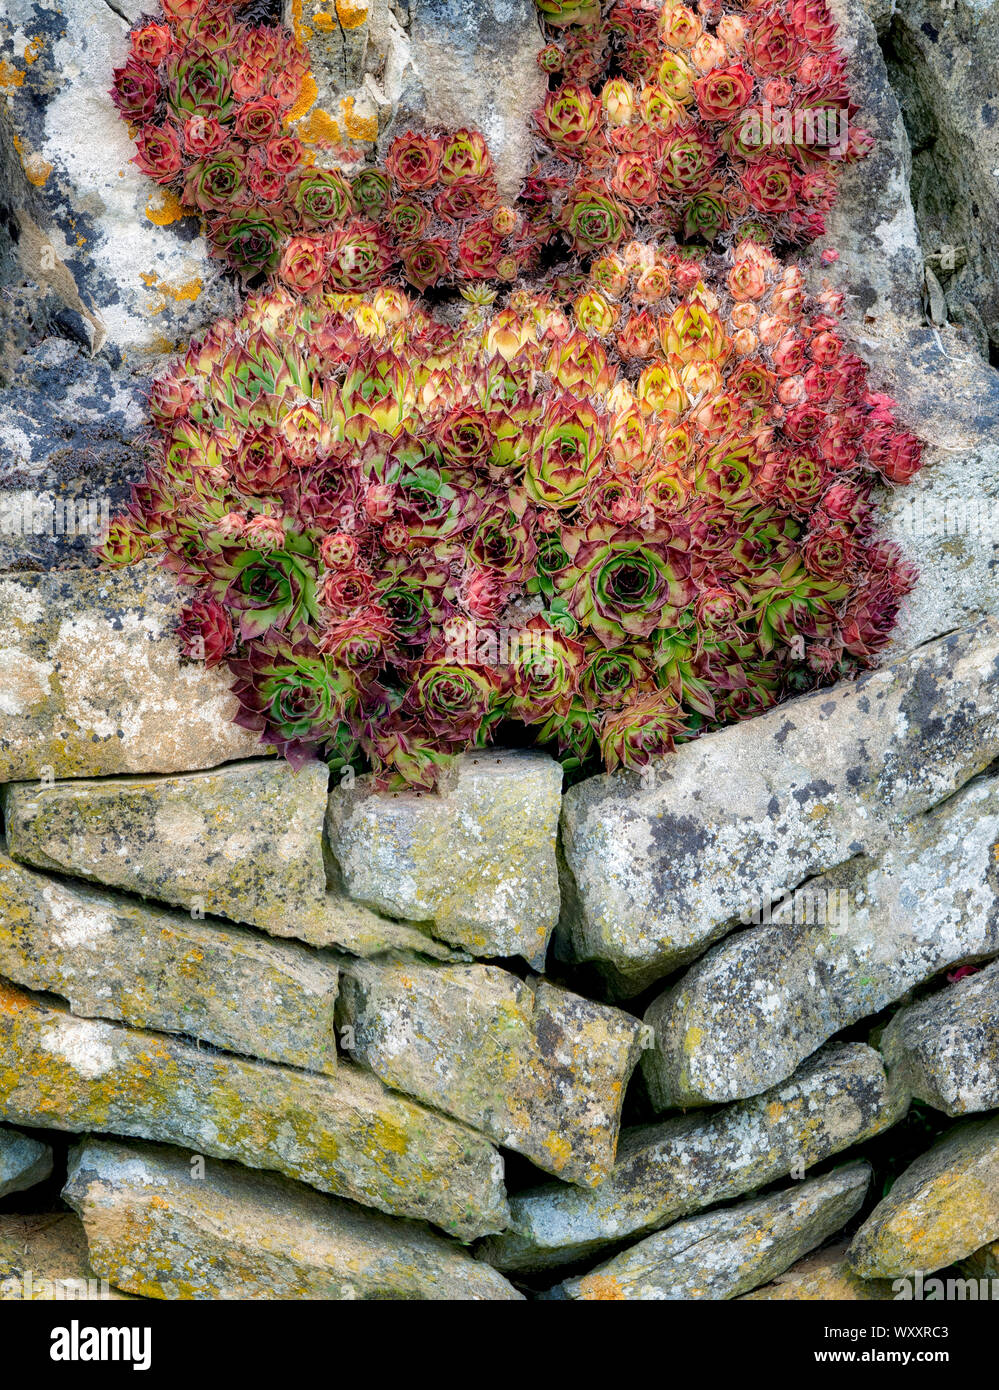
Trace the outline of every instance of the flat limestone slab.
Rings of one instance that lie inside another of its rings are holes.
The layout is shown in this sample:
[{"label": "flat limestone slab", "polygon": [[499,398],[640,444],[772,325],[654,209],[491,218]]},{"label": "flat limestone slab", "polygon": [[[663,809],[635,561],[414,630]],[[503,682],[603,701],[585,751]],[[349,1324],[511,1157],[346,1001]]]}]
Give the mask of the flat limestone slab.
[{"label": "flat limestone slab", "polygon": [[343,1063],[332,1078],[210,1052],[170,1036],[76,1018],[0,981],[0,1116],[16,1123],[74,1131],[97,1130],[174,1143],[204,1155],[235,1159],[249,1166],[269,1169],[392,1214],[426,1219],[465,1241],[504,1228],[508,1219],[501,1158],[486,1140],[461,1124],[387,1091],[374,1076]]},{"label": "flat limestone slab", "polygon": [[108,1281],[97,1276],[90,1264],[86,1236],[81,1221],[72,1212],[47,1212],[36,1214],[0,1214],[0,1301],[75,1301],[130,1300],[130,1296],[110,1286]]},{"label": "flat limestone slab", "polygon": [[52,1174],[53,1158],[51,1147],[15,1129],[0,1126],[0,1198],[18,1192],[25,1191],[44,1181]]},{"label": "flat limestone slab", "polygon": [[562,769],[549,755],[526,750],[488,750],[459,757],[437,792],[377,793],[369,776],[358,778],[352,787],[332,788],[326,824],[330,847],[342,873],[344,890],[350,897],[384,915],[418,923],[432,923],[434,934],[477,957],[522,957],[539,970],[543,967],[549,939],[558,919],[560,902],[555,850],[561,795]]},{"label": "flat limestone slab", "polygon": [[873,1170],[863,1161],[760,1199],[695,1217],[649,1237],[584,1276],[564,1282],[555,1295],[581,1301],[606,1300],[643,1301],[712,1299],[730,1300],[770,1280],[847,1223],[863,1203]]},{"label": "flat limestone slab", "polygon": [[639,1056],[644,1026],[633,1016],[534,978],[525,981],[497,967],[484,965],[433,966],[404,956],[393,960],[361,961],[342,959],[343,989],[337,1012],[338,1024],[351,1029],[350,1055],[372,1069],[387,1085],[461,1119],[564,1180],[594,1186],[606,1177],[613,1166],[625,1087]]},{"label": "flat limestone slab", "polygon": [[864,1280],[855,1275],[846,1258],[848,1243],[841,1244],[812,1255],[790,1267],[773,1282],[742,1296],[745,1301],[894,1301],[895,1295],[891,1281],[885,1280]]},{"label": "flat limestone slab", "polygon": [[975,1253],[981,1247],[999,1239],[999,1115],[989,1119],[960,1123],[904,1171],[852,1240],[849,1252],[850,1264],[862,1278],[901,1278],[917,1272],[931,1273]]},{"label": "flat limestone slab", "polygon": [[614,1242],[654,1230],[718,1202],[731,1200],[794,1172],[799,1175],[830,1156],[887,1130],[904,1115],[909,1099],[891,1087],[878,1053],[863,1044],[832,1044],[807,1062],[793,1078],[759,1097],[707,1113],[678,1116],[653,1125],[634,1127],[622,1131],[615,1168],[604,1183],[592,1191],[551,1183],[511,1195],[511,1228],[481,1244],[479,1255],[503,1270],[540,1270],[570,1264]]},{"label": "flat limestone slab", "polygon": [[879,1045],[890,1066],[898,1068],[904,1083],[913,1096],[950,1115],[957,1116],[999,1108],[999,960],[978,973],[958,981],[921,1002],[898,1012],[883,1033]]},{"label": "flat limestone slab", "polygon": [[760,716],[682,746],[644,781],[630,772],[594,777],[568,790],[564,799],[561,831],[570,882],[556,944],[560,957],[598,963],[617,992],[628,998],[696,956],[765,901],[776,901],[806,879],[862,853],[873,854],[905,823],[950,795],[999,755],[999,622],[989,620],[938,641],[857,680],[801,697]]},{"label": "flat limestone slab", "polygon": [[0,575],[0,782],[49,776],[63,778],[206,768],[261,752],[257,736],[232,724],[238,704],[228,689],[232,679],[221,669],[207,670],[203,663],[183,662],[173,633],[186,597],[172,575],[148,561],[115,570],[71,570]]},{"label": "flat limestone slab", "polygon": [[474,1259],[459,1245],[416,1223],[400,1221],[319,1193],[283,1178],[208,1159],[200,1176],[193,1179],[189,1155],[170,1147],[90,1138],[72,1151],[64,1197],[84,1221],[93,1269],[118,1286],[148,1298],[179,1300],[340,1300],[345,1299],[516,1300],[522,1297],[502,1275]]},{"label": "flat limestone slab", "polygon": [[29,989],[56,994],[67,1000],[73,1013],[198,1038],[225,1050],[321,1072],[332,1072],[337,1064],[333,1014],[339,985],[336,965],[304,947],[272,941],[247,929],[209,920],[202,921],[125,896],[51,878],[15,863],[0,850],[0,975]]},{"label": "flat limestone slab", "polygon": [[999,778],[981,778],[917,822],[877,861],[861,857],[811,881],[774,915],[773,922],[737,932],[714,948],[647,1009],[645,1019],[655,1030],[656,1046],[643,1054],[642,1066],[653,1104],[659,1109],[730,1101],[761,1092],[787,1076],[821,1043],[844,1028],[874,1014],[948,966],[989,957],[999,951]]}]

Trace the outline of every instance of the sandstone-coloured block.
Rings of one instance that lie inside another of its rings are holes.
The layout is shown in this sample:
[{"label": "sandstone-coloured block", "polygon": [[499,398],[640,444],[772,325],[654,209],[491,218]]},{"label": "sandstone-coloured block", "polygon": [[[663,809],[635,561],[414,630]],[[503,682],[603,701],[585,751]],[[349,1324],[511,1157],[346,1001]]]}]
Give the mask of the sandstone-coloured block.
[{"label": "sandstone-coloured block", "polygon": [[251,1167],[271,1169],[330,1192],[395,1215],[423,1218],[465,1241],[505,1228],[508,1217],[501,1158],[487,1141],[463,1125],[388,1091],[374,1076],[345,1062],[329,1077],[211,1052],[168,1035],[76,1018],[0,981],[0,1117],[18,1123],[78,1132],[92,1130],[170,1142],[209,1156],[235,1159]]},{"label": "sandstone-coloured block", "polygon": [[48,1212],[36,1214],[0,1213],[0,1301],[81,1301],[128,1300],[132,1297],[111,1287],[108,1280],[97,1276],[90,1264],[86,1236],[81,1222],[72,1212]]},{"label": "sandstone-coloured block", "polygon": [[810,1256],[789,1268],[772,1283],[742,1296],[746,1301],[892,1301],[895,1296],[891,1282],[884,1280],[862,1280],[851,1268],[846,1258],[847,1243],[841,1244]]},{"label": "sandstone-coloured block", "polygon": [[522,1297],[502,1275],[474,1259],[459,1245],[416,1223],[401,1221],[319,1193],[275,1175],[249,1171],[236,1164],[205,1160],[203,1174],[193,1180],[189,1154],[163,1146],[89,1138],[72,1151],[64,1197],[84,1221],[93,1269],[118,1286],[144,1297],[177,1300],[515,1300]]}]

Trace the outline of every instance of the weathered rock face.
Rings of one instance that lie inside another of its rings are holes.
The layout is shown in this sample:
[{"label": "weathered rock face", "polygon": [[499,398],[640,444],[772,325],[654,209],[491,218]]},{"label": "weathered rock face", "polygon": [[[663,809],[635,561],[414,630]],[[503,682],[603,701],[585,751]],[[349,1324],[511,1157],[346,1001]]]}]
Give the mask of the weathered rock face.
[{"label": "weathered rock face", "polygon": [[80,1220],[70,1212],[48,1213],[37,1215],[0,1214],[0,1301],[73,1301],[128,1300],[130,1296],[110,1287],[108,1281],[97,1277],[90,1265],[86,1236]]},{"label": "weathered rock face", "polygon": [[912,1164],[898,1179],[855,1236],[848,1254],[854,1270],[863,1278],[902,1278],[920,1270],[927,1274],[950,1265],[999,1238],[999,1115],[989,1119],[960,1124]]},{"label": "weathered rock face", "polygon": [[890,1301],[894,1299],[892,1284],[886,1280],[865,1280],[858,1277],[846,1260],[847,1244],[840,1244],[795,1264],[772,1283],[741,1297],[748,1301],[816,1301],[831,1302],[854,1301]]},{"label": "weathered rock face", "polygon": [[337,1060],[333,1018],[339,976],[335,965],[302,948],[270,942],[244,929],[219,922],[200,921],[112,894],[69,885],[23,869],[0,851],[0,974],[18,985],[63,996],[77,1015],[123,1021],[141,1027],[189,1035],[224,1049],[321,1072],[333,1072]]},{"label": "weathered rock face", "polygon": [[840,1029],[877,1012],[947,966],[988,957],[999,951],[999,870],[994,849],[999,842],[999,779],[981,779],[919,821],[878,862],[862,857],[808,883],[775,915],[777,921],[738,933],[717,947],[647,1009],[646,1020],[655,1030],[656,1044],[641,1061],[653,1103],[658,1108],[722,1102],[756,1094],[790,1074],[803,1058]]},{"label": "weathered rock face", "polygon": [[17,1130],[0,1127],[0,1198],[16,1192],[24,1191],[47,1179],[52,1173],[52,1151],[50,1147]]},{"label": "weathered rock face", "polygon": [[235,1159],[251,1167],[268,1168],[389,1213],[425,1219],[466,1240],[504,1228],[507,1219],[502,1160],[488,1142],[465,1127],[386,1090],[374,1076],[344,1063],[331,1078],[208,1052],[172,1037],[74,1017],[0,982],[0,1118],[72,1131],[103,1130],[186,1145],[202,1154]]},{"label": "weathered rock face", "polygon": [[173,576],[147,562],[111,572],[79,571],[10,575],[0,579],[0,781],[39,777],[75,777],[207,767],[260,752],[256,736],[231,724],[237,705],[228,688],[230,677],[197,663],[182,664],[172,632],[185,600]]},{"label": "weathered rock face", "polygon": [[560,953],[571,959],[597,961],[620,992],[631,995],[697,954],[762,903],[775,901],[810,876],[884,844],[892,832],[960,787],[999,753],[999,624],[990,622],[935,643],[857,681],[818,692],[684,746],[658,768],[651,789],[630,774],[594,777],[566,793],[562,820],[564,852],[573,879],[559,936]]},{"label": "weathered rock face", "polygon": [[538,980],[524,980],[490,965],[430,966],[403,958],[393,961],[343,961],[344,985],[337,1013],[338,1025],[351,1028],[351,1055],[373,1070],[388,1085],[468,1122],[500,1144],[530,1157],[539,1167],[568,1181],[594,1186],[613,1168],[624,1088],[638,1058],[642,1027],[634,1017]]},{"label": "weathered rock face", "polygon": [[235,289],[208,252],[194,219],[179,219],[179,210],[132,163],[134,152],[127,130],[107,96],[112,68],[125,60],[129,25],[116,6],[69,0],[44,5],[36,0],[7,0],[5,30],[0,39],[6,77],[2,92],[25,171],[38,190],[38,216],[20,215],[22,243],[33,239],[36,250],[51,245],[68,286],[62,290],[69,306],[79,315],[94,349],[104,341],[122,354],[163,354],[233,309]]},{"label": "weathered rock face", "polygon": [[773,1278],[848,1222],[862,1204],[872,1175],[869,1164],[857,1163],[770,1196],[690,1219],[646,1239],[582,1277],[564,1282],[555,1295],[578,1300],[729,1300]]},{"label": "weathered rock face", "polygon": [[521,1297],[502,1275],[475,1260],[458,1245],[415,1223],[401,1222],[325,1196],[275,1176],[249,1172],[239,1166],[206,1160],[203,1175],[194,1178],[189,1155],[167,1147],[90,1139],[73,1151],[64,1196],[84,1221],[93,1269],[116,1285],[145,1297],[176,1299],[334,1299],[515,1300]]},{"label": "weathered rock face", "polygon": [[613,1242],[653,1230],[717,1202],[730,1200],[795,1171],[798,1175],[829,1156],[890,1128],[907,1109],[908,1098],[890,1086],[878,1054],[863,1044],[833,1045],[808,1062],[791,1080],[760,1097],[701,1116],[691,1115],[622,1131],[615,1168],[605,1182],[591,1192],[553,1183],[512,1195],[510,1229],[482,1244],[482,1257],[504,1270],[541,1269],[568,1264]]},{"label": "weathered rock face", "polygon": [[889,1065],[897,1069],[903,1084],[915,1097],[953,1116],[999,1108],[999,961],[985,969],[896,1014],[884,1032],[879,1044]]},{"label": "weathered rock face", "polygon": [[562,777],[561,767],[544,753],[487,751],[457,758],[453,771],[438,793],[403,792],[387,795],[374,792],[370,777],[358,778],[353,787],[335,787],[330,795],[327,828],[330,846],[342,873],[345,889],[352,898],[388,916],[433,924],[435,934],[478,957],[520,956],[539,969],[544,963],[548,941],[560,913],[555,850]]}]

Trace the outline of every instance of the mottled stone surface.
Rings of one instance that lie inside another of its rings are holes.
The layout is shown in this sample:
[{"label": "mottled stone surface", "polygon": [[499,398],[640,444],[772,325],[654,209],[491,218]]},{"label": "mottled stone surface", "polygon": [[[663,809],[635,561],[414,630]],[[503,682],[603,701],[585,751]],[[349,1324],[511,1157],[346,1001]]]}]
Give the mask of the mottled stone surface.
[{"label": "mottled stone surface", "polygon": [[621,993],[633,994],[699,953],[763,899],[775,900],[813,874],[883,845],[892,832],[960,787],[999,754],[999,623],[989,621],[934,643],[851,684],[846,683],[794,700],[764,715],[688,743],[656,767],[651,787],[629,773],[594,777],[566,792],[562,821],[564,853],[572,878],[558,939],[560,953],[573,960],[598,962]]},{"label": "mottled stone surface", "polygon": [[173,631],[185,599],[173,576],[148,562],[112,571],[73,571],[0,576],[0,781],[52,776],[57,778],[168,771],[207,767],[260,752],[256,736],[231,724],[237,706],[224,672],[181,661]]},{"label": "mottled stone surface", "polygon": [[859,1278],[846,1260],[847,1244],[842,1243],[811,1256],[789,1268],[772,1283],[743,1296],[747,1301],[817,1301],[830,1302],[853,1301],[892,1301],[895,1295],[890,1280],[866,1280]]},{"label": "mottled stone surface", "polygon": [[988,957],[999,951],[999,778],[982,778],[921,819],[876,862],[863,857],[813,880],[774,915],[776,921],[737,933],[719,945],[648,1008],[645,1020],[655,1029],[656,1045],[643,1055],[642,1066],[656,1108],[723,1102],[758,1093],[786,1076],[823,1041],[850,1024],[879,1011],[947,966]]},{"label": "mottled stone surface", "polygon": [[343,989],[337,1012],[338,1026],[352,1028],[351,1056],[372,1069],[388,1085],[480,1128],[499,1144],[526,1155],[539,1167],[570,1182],[597,1185],[613,1167],[625,1086],[638,1058],[642,1025],[632,1016],[534,978],[525,981],[492,965],[431,966],[400,957],[393,961],[342,961]]},{"label": "mottled stone surface", "polygon": [[902,1081],[913,1096],[952,1116],[999,1108],[999,960],[978,973],[957,982],[913,1006],[900,1010],[885,1030],[879,1044],[888,1064],[898,1069]]},{"label": "mottled stone surface", "polygon": [[15,1129],[0,1127],[0,1198],[16,1192],[24,1191],[47,1179],[52,1173],[52,1151],[49,1146]]},{"label": "mottled stone surface", "polygon": [[344,1299],[515,1300],[521,1297],[501,1274],[476,1261],[459,1245],[416,1223],[399,1221],[316,1192],[274,1175],[251,1172],[237,1165],[206,1160],[203,1175],[193,1179],[189,1154],[164,1146],[89,1139],[72,1151],[64,1197],[84,1221],[94,1270],[118,1286],[145,1297],[178,1300],[340,1300]]},{"label": "mottled stone surface", "polygon": [[999,1240],[982,1247],[967,1258],[961,1265],[962,1270],[972,1277],[980,1278],[999,1279]]},{"label": "mottled stone surface", "polygon": [[561,767],[546,753],[490,750],[459,757],[437,793],[376,793],[370,777],[359,777],[352,788],[335,787],[330,794],[327,827],[330,846],[341,870],[346,891],[352,898],[388,916],[416,922],[433,922],[435,934],[477,956],[521,956],[537,968],[543,966],[549,938],[559,916],[559,895],[555,851],[562,777]]},{"label": "mottled stone surface", "polygon": [[[27,175],[37,189],[38,212],[32,223],[52,248],[87,313],[96,321],[89,332],[95,348],[103,341],[122,354],[161,355],[233,309],[234,291],[219,262],[211,260],[195,219],[182,219],[162,191],[132,163],[135,148],[109,97],[112,69],[126,59],[128,24],[115,5],[82,0],[7,0],[0,49],[6,77],[0,97],[6,106]],[[31,234],[22,217],[21,240]]]},{"label": "mottled stone surface", "polygon": [[483,1243],[482,1256],[503,1270],[539,1269],[568,1264],[613,1242],[653,1230],[717,1202],[727,1201],[793,1172],[802,1178],[806,1169],[891,1127],[907,1109],[907,1097],[890,1087],[878,1054],[862,1044],[835,1044],[808,1061],[793,1078],[760,1097],[705,1114],[674,1117],[658,1124],[623,1130],[616,1165],[607,1181],[591,1192],[552,1183],[511,1196],[511,1229]]},{"label": "mottled stone surface", "polygon": [[333,1072],[336,1061],[334,1015],[338,978],[337,966],[304,948],[272,942],[248,930],[215,921],[202,921],[113,894],[66,883],[29,871],[11,861],[0,849],[0,975],[25,987],[62,996],[77,1015],[124,1021],[132,1025],[192,1036],[227,1050],[322,1072]]},{"label": "mottled stone surface", "polygon": [[846,1224],[862,1205],[872,1175],[870,1165],[860,1162],[769,1196],[692,1218],[649,1237],[580,1278],[568,1280],[555,1291],[556,1296],[578,1300],[666,1301],[703,1299],[728,1300],[769,1281]]},{"label": "mottled stone surface", "polygon": [[920,1270],[927,1274],[955,1263],[999,1238],[999,1115],[989,1119],[959,1124],[904,1171],[868,1218],[851,1243],[849,1257],[854,1270],[863,1278],[901,1278]]},{"label": "mottled stone surface", "polygon": [[74,1301],[127,1300],[131,1297],[109,1286],[108,1281],[97,1276],[90,1265],[86,1237],[81,1221],[71,1212],[47,1212],[38,1215],[0,1214],[0,1301]]},{"label": "mottled stone surface", "polygon": [[374,1076],[345,1063],[330,1078],[210,1052],[169,1036],[74,1017],[20,990],[0,984],[0,1117],[19,1123],[73,1131],[97,1130],[175,1143],[207,1155],[236,1159],[248,1166],[275,1170],[319,1188],[396,1215],[423,1218],[464,1240],[502,1229],[507,1221],[502,1159],[486,1140],[463,1125],[388,1091]]}]

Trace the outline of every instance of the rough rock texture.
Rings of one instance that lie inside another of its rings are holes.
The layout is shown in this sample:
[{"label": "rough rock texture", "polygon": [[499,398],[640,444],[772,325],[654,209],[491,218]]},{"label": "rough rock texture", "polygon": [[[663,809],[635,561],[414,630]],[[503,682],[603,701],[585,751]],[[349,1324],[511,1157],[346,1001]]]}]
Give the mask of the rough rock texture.
[{"label": "rough rock texture", "polygon": [[999,1115],[989,1119],[959,1124],[901,1175],[858,1232],[850,1246],[849,1257],[854,1270],[863,1278],[901,1278],[920,1270],[927,1274],[950,1265],[999,1238]]},{"label": "rough rock texture", "polygon": [[812,881],[775,915],[776,921],[738,933],[715,948],[648,1008],[645,1019],[655,1030],[656,1044],[641,1061],[655,1108],[723,1102],[759,1093],[791,1073],[802,1059],[839,1030],[875,1013],[948,966],[989,957],[999,951],[999,778],[982,778],[920,820],[878,861],[862,857]]},{"label": "rough rock texture", "polygon": [[984,1246],[970,1256],[961,1265],[962,1270],[972,1277],[980,1278],[999,1279],[999,1241]]},{"label": "rough rock texture", "polygon": [[112,68],[126,58],[128,23],[113,5],[84,0],[7,0],[0,52],[5,64],[0,99],[5,102],[27,176],[37,189],[37,218],[21,213],[21,240],[51,245],[80,303],[74,306],[95,349],[104,341],[123,354],[162,354],[233,309],[233,286],[210,256],[195,219],[179,219],[179,210],[132,162],[134,147],[107,94]]},{"label": "rough rock texture", "polygon": [[888,1064],[898,1069],[903,1085],[917,1098],[953,1116],[999,1108],[999,960],[978,974],[964,979],[897,1014],[885,1030],[879,1044]]},{"label": "rough rock texture", "polygon": [[84,1221],[94,1270],[119,1286],[145,1297],[179,1300],[204,1299],[328,1299],[515,1300],[521,1297],[502,1275],[475,1260],[458,1245],[417,1224],[394,1220],[268,1174],[252,1173],[236,1165],[206,1160],[202,1176],[193,1177],[189,1155],[169,1147],[88,1139],[72,1152],[64,1197]]},{"label": "rough rock texture", "polygon": [[645,1239],[584,1276],[561,1284],[555,1295],[571,1299],[648,1301],[708,1299],[729,1300],[770,1280],[847,1223],[862,1205],[872,1173],[868,1163],[856,1163],[764,1198],[692,1218]]},{"label": "rough rock texture", "polygon": [[742,1297],[748,1301],[893,1301],[894,1294],[891,1282],[884,1280],[865,1280],[858,1277],[851,1268],[846,1258],[847,1244],[841,1244],[813,1255],[793,1266],[777,1278],[775,1282]]},{"label": "rough rock texture", "polygon": [[596,776],[566,792],[562,822],[565,858],[572,877],[558,940],[561,955],[598,962],[621,993],[632,994],[697,954],[762,902],[774,901],[812,875],[884,844],[892,831],[953,792],[999,754],[999,623],[989,621],[934,643],[856,681],[817,692],[686,745],[657,767],[651,788],[630,773]]},{"label": "rough rock texture", "polygon": [[559,891],[555,854],[562,776],[561,767],[548,755],[530,751],[505,752],[490,750],[461,756],[438,793],[405,792],[384,794],[374,791],[370,777],[358,778],[353,787],[335,787],[330,796],[326,830],[349,896],[390,917],[433,923],[436,934],[476,956],[521,956],[537,968],[543,967],[549,938],[559,916]]},{"label": "rough rock texture", "polygon": [[185,599],[173,576],[149,562],[110,572],[70,571],[59,573],[10,575],[0,578],[0,782],[47,776],[59,778],[203,768],[260,752],[256,736],[231,724],[237,706],[224,672],[182,662],[172,632]]},{"label": "rough rock texture", "polygon": [[0,851],[0,975],[25,987],[56,994],[67,1000],[74,1014],[123,1021],[136,1026],[189,1035],[224,1049],[320,1072],[333,1072],[337,1060],[333,1020],[338,980],[336,965],[303,948],[271,942],[245,929],[218,922],[196,920],[113,894],[70,885],[24,869]]},{"label": "rough rock texture", "polygon": [[642,1025],[632,1016],[534,978],[526,981],[493,966],[430,966],[402,958],[391,961],[343,961],[343,991],[337,1011],[338,1027],[352,1029],[351,1055],[376,1072],[385,1083],[482,1130],[501,1145],[526,1155],[542,1169],[575,1183],[598,1185],[613,1166],[625,1086],[638,1058]]},{"label": "rough rock texture", "polygon": [[387,1091],[374,1076],[342,1063],[331,1078],[208,1052],[172,1037],[74,1017],[0,981],[0,1116],[18,1123],[75,1131],[99,1130],[181,1144],[208,1155],[236,1159],[250,1167],[268,1168],[389,1213],[426,1219],[464,1240],[502,1229],[507,1221],[502,1160],[488,1142],[461,1124]]},{"label": "rough rock texture", "polygon": [[483,1243],[480,1254],[498,1267],[509,1270],[549,1268],[570,1263],[621,1238],[650,1231],[718,1202],[727,1201],[794,1172],[798,1175],[831,1155],[889,1129],[905,1112],[909,1099],[890,1086],[878,1054],[862,1044],[836,1044],[817,1054],[789,1081],[762,1096],[704,1115],[691,1115],[622,1131],[616,1166],[607,1181],[591,1192],[552,1183],[511,1196],[511,1229]]},{"label": "rough rock texture", "polygon": [[17,1130],[0,1127],[0,1199],[14,1192],[24,1191],[47,1179],[52,1173],[52,1151],[50,1147]]},{"label": "rough rock texture", "polygon": [[0,1214],[0,1301],[67,1301],[130,1300],[130,1296],[110,1287],[108,1281],[97,1277],[90,1265],[86,1237],[81,1221],[70,1212],[49,1212],[36,1215]]}]

